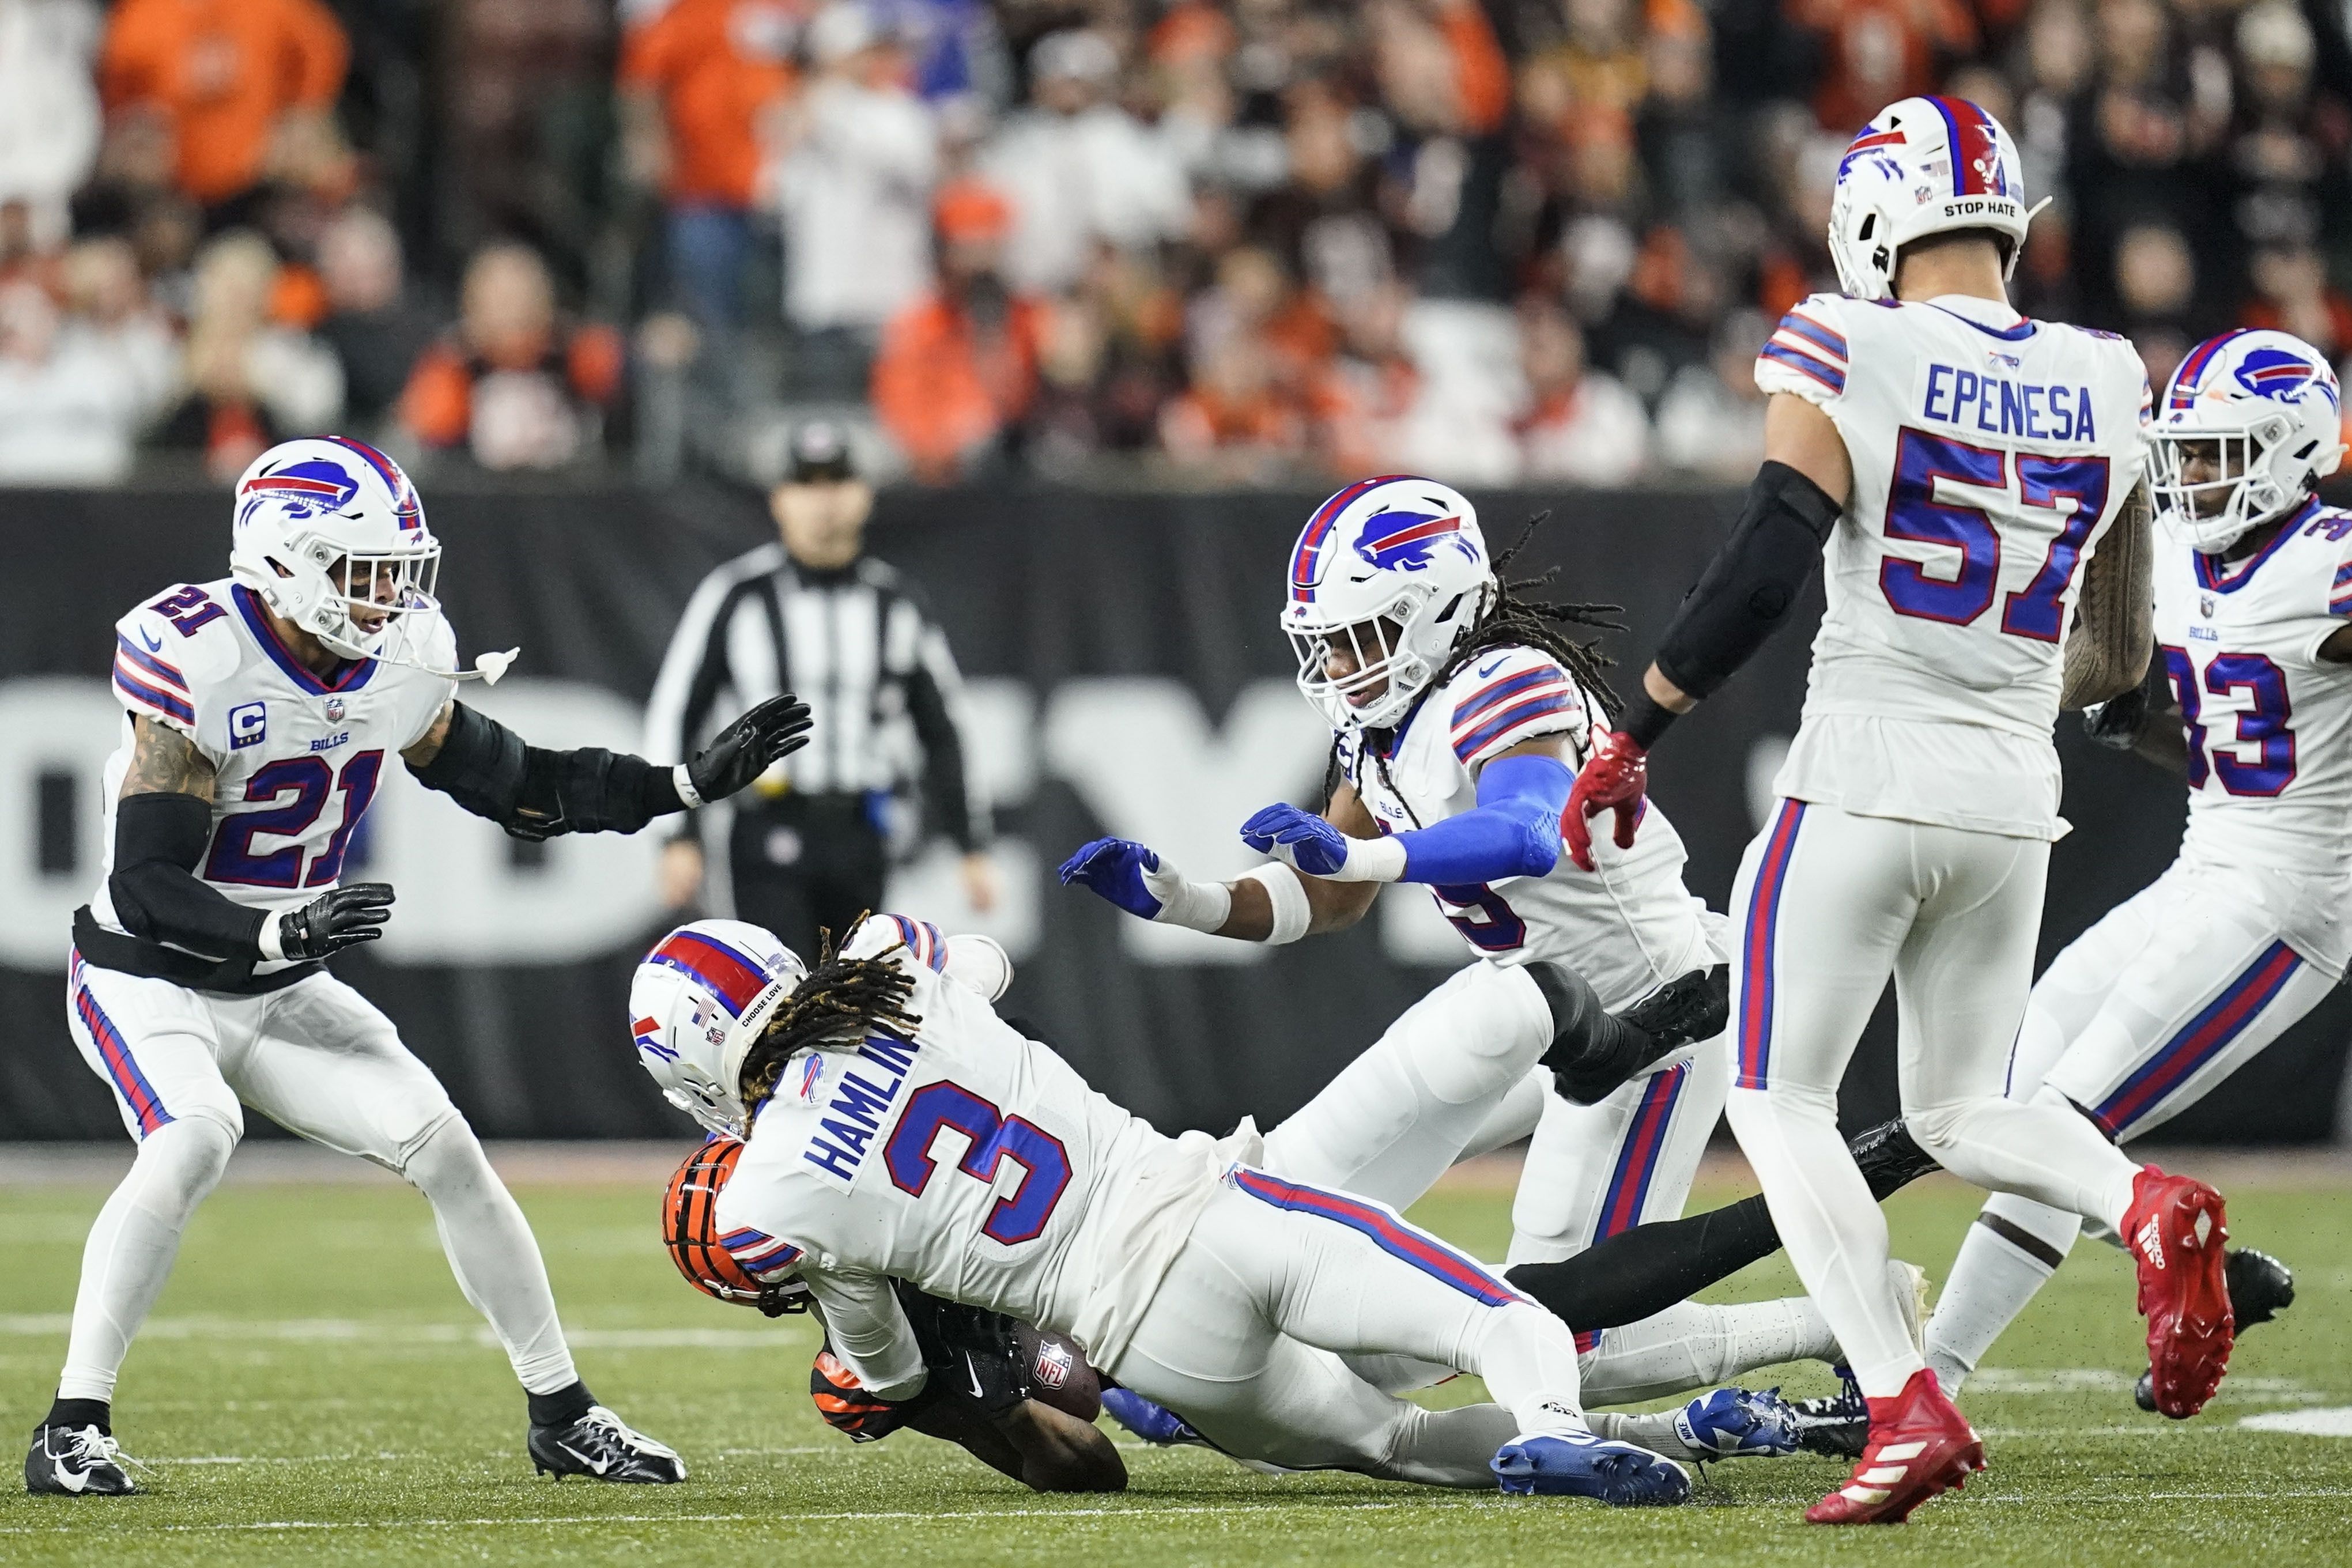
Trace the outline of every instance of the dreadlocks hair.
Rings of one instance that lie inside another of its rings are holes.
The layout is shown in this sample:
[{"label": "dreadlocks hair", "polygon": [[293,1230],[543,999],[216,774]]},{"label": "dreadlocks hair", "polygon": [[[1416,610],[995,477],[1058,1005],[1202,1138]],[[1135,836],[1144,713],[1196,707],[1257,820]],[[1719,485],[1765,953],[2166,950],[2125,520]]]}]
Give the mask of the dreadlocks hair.
[{"label": "dreadlocks hair", "polygon": [[[913,977],[887,959],[905,946],[899,943],[871,958],[842,958],[828,928],[820,932],[820,960],[779,1009],[747,1053],[740,1075],[739,1091],[749,1113],[753,1116],[772,1095],[787,1061],[804,1048],[840,1049],[855,1045],[875,1029],[904,1040],[919,1027],[919,1019],[904,1009],[913,986]],[[848,927],[855,932],[868,917],[862,913]]]},{"label": "dreadlocks hair", "polygon": [[[1425,688],[1437,690],[1482,653],[1502,646],[1532,648],[1555,659],[1610,721],[1617,718],[1624,706],[1601,672],[1615,663],[1601,651],[1601,638],[1580,641],[1567,629],[1572,626],[1601,631],[1625,630],[1622,605],[1556,602],[1528,597],[1548,587],[1559,574],[1557,566],[1531,578],[1510,580],[1502,575],[1550,516],[1549,509],[1530,517],[1516,543],[1494,558],[1496,589],[1455,650]],[[1365,746],[1388,791],[1404,804],[1415,828],[1423,825],[1390,777],[1388,754],[1393,743],[1393,735],[1381,731],[1378,739]],[[1337,737],[1327,762],[1324,790],[1327,808],[1343,777]]]}]

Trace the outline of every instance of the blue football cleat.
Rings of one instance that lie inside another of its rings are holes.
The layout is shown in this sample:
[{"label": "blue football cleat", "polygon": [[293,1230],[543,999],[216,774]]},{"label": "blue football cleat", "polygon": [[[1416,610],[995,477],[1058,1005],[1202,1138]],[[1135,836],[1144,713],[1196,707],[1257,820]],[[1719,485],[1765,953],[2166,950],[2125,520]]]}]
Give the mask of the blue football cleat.
[{"label": "blue football cleat", "polygon": [[1523,1437],[1500,1448],[1490,1466],[1501,1490],[1507,1494],[1587,1497],[1612,1506],[1654,1506],[1682,1503],[1690,1496],[1689,1476],[1679,1465],[1630,1443],[1580,1434]]},{"label": "blue football cleat", "polygon": [[1674,1417],[1675,1433],[1692,1452],[1705,1458],[1786,1456],[1800,1449],[1794,1412],[1776,1389],[1759,1392],[1723,1386],[1693,1400]]},{"label": "blue football cleat", "polygon": [[1158,1446],[1203,1442],[1199,1434],[1176,1414],[1121,1386],[1105,1386],[1101,1393],[1102,1406],[1120,1425],[1147,1443]]}]

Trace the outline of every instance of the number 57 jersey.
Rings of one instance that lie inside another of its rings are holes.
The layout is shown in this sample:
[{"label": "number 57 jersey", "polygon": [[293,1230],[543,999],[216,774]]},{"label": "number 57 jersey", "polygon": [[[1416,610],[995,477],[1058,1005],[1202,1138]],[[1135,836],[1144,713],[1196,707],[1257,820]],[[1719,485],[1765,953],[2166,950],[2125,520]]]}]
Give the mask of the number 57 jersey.
[{"label": "number 57 jersey", "polygon": [[2114,336],[2023,318],[1997,302],[1955,296],[1927,301],[1873,302],[1815,295],[1786,315],[1757,361],[1759,388],[1806,398],[1832,417],[1852,462],[1853,493],[1825,551],[1826,612],[1815,643],[1803,724],[1776,790],[1850,811],[2030,838],[2056,837],[2060,772],[2052,739],[2063,674],[2062,653],[2086,563],[2141,476],[2148,384],[2135,350]]},{"label": "number 57 jersey", "polygon": [[[239,904],[271,909],[295,908],[337,883],[354,833],[396,755],[423,737],[456,690],[455,682],[428,671],[371,661],[348,662],[324,680],[299,663],[269,625],[258,598],[240,584],[225,580],[174,588],[117,622],[111,683],[126,715],[122,741],[105,769],[105,861],[89,912],[101,930],[124,932],[110,895],[117,803],[133,753],[132,717],[147,719],[182,735],[216,770],[212,838],[195,874]],[[444,669],[455,666],[454,637],[446,621],[436,621],[425,657]],[[187,956],[159,948],[152,973],[194,984]],[[241,989],[240,977],[225,972],[204,978],[207,988]],[[252,977],[268,976],[293,965],[265,961],[252,965]],[[110,967],[123,944],[108,943]]]}]

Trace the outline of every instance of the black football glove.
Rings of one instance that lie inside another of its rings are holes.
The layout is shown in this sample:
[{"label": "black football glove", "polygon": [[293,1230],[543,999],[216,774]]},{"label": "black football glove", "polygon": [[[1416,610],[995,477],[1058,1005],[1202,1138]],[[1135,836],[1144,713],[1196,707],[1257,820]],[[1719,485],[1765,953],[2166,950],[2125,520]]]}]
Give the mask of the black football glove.
[{"label": "black football glove", "polygon": [[339,887],[279,917],[278,935],[280,952],[289,960],[322,959],[351,946],[380,938],[395,895],[392,885],[380,883],[361,883]]},{"label": "black football glove", "polygon": [[2146,688],[2143,685],[2102,703],[2092,705],[2081,710],[2084,734],[2096,744],[2119,751],[2131,751],[2149,718],[2149,706]]},{"label": "black football glove", "polygon": [[697,795],[707,803],[730,797],[750,785],[767,767],[805,746],[812,720],[810,708],[789,692],[761,703],[734,720],[687,765],[688,776]]},{"label": "black football glove", "polygon": [[930,1375],[928,1388],[974,1401],[992,1418],[1004,1415],[1030,1395],[1028,1365],[1016,1342],[1014,1321],[1000,1313],[943,1301],[900,1281],[896,1291],[913,1328]]}]

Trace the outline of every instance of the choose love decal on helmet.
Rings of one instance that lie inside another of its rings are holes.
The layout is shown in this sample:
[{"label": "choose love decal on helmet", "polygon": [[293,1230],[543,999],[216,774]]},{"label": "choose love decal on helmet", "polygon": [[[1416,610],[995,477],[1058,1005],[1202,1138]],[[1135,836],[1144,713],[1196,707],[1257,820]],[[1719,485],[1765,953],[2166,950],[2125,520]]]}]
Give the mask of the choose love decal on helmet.
[{"label": "choose love decal on helmet", "polygon": [[633,976],[629,1006],[632,1035],[641,1064],[661,1088],[664,1097],[713,1133],[742,1136],[748,1116],[738,1090],[743,1059],[773,1005],[808,973],[804,962],[765,929],[740,921],[700,920],[674,929],[652,948]]},{"label": "choose love decal on helmet", "polygon": [[1891,298],[1901,247],[1933,234],[1974,228],[1989,229],[2009,240],[2006,266],[2012,272],[2037,206],[2028,209],[2016,147],[2006,130],[1989,113],[1969,100],[1947,96],[1900,99],[1879,112],[1852,143],[1839,166],[1828,233],[1829,246],[1844,292],[1852,298],[1874,301]]},{"label": "choose love decal on helmet", "polygon": [[1461,493],[1428,478],[1391,475],[1358,481],[1335,493],[1313,511],[1292,552],[1281,626],[1297,652],[1299,689],[1338,729],[1387,727],[1402,716],[1490,601],[1496,580],[1475,509]]},{"label": "choose love decal on helmet", "polygon": [[[2179,538],[2203,554],[2222,551],[2248,531],[2302,505],[2318,480],[2336,471],[2345,453],[2338,380],[2323,354],[2293,334],[2273,329],[2239,329],[2196,345],[2179,365],[2149,427],[2150,494],[2158,515]],[[2193,480],[2189,469],[2200,458],[2204,465]]]}]

